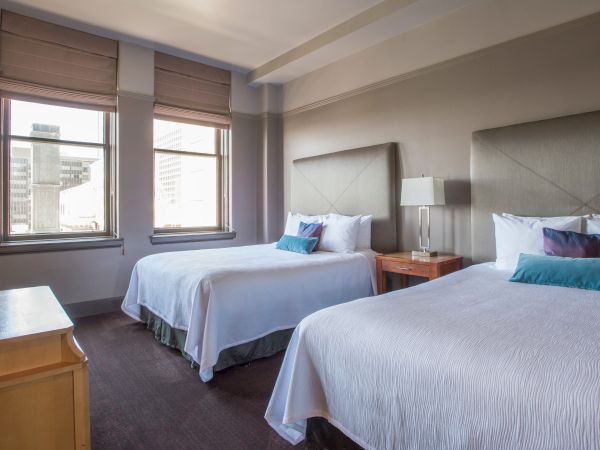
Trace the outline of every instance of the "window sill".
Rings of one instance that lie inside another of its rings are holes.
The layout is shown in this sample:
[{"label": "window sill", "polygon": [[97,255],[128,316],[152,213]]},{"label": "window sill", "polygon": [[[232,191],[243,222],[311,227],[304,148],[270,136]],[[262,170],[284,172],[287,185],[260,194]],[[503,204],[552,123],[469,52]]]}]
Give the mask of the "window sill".
[{"label": "window sill", "polygon": [[92,238],[79,238],[59,239],[37,240],[10,241],[0,243],[0,255],[5,254],[43,252],[90,249],[99,248],[121,247],[123,244],[123,238],[103,237],[94,237]]},{"label": "window sill", "polygon": [[157,233],[150,236],[151,245],[175,243],[198,242],[220,240],[230,240],[236,237],[236,231],[212,231],[210,232],[166,233]]}]

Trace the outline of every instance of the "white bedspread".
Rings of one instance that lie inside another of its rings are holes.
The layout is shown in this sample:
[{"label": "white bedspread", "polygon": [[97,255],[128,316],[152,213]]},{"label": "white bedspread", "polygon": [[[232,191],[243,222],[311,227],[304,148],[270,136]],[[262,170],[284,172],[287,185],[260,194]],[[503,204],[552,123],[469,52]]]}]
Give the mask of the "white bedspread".
[{"label": "white bedspread", "polygon": [[369,250],[350,254],[319,252],[307,255],[278,250],[271,244],[240,247],[163,253],[144,257],[135,265],[122,307],[123,311],[135,319],[140,320],[140,307],[144,306],[175,328],[188,331],[184,350],[200,365],[200,375],[203,381],[209,381],[213,375],[212,367],[216,364],[220,351],[236,345],[252,341],[275,331],[293,328],[306,316],[325,307],[371,295],[375,292],[374,259],[375,252]]},{"label": "white bedspread", "polygon": [[488,265],[478,265],[445,277],[408,289],[332,307],[308,316],[295,330],[265,416],[271,426],[292,443],[302,441],[306,418],[321,415],[359,444],[369,449],[600,449],[600,292],[507,282],[510,273],[496,270]]}]

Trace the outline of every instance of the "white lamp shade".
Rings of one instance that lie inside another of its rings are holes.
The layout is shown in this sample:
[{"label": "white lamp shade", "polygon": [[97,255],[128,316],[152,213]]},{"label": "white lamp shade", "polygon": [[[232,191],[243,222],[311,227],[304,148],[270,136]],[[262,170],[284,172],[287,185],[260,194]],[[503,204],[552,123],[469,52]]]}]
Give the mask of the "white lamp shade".
[{"label": "white lamp shade", "polygon": [[418,178],[408,178],[402,180],[401,201],[401,206],[428,206],[445,205],[444,179],[432,177],[420,177]]}]

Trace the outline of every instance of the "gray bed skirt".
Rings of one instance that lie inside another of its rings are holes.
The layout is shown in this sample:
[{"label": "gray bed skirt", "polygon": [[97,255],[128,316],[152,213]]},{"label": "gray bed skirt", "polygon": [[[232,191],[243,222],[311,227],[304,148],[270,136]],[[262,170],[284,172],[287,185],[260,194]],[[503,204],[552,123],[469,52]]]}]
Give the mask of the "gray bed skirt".
[{"label": "gray bed skirt", "polygon": [[330,449],[349,450],[365,450],[361,446],[357,444],[339,430],[325,419],[320,417],[307,418],[307,423],[304,448],[307,450],[326,450]]},{"label": "gray bed skirt", "polygon": [[[268,357],[286,349],[293,333],[294,329],[287,329],[274,332],[268,335],[251,342],[246,343],[223,350],[219,355],[217,363],[213,368],[214,371],[219,371],[235,365],[245,364],[253,360]],[[141,309],[141,320],[146,323],[148,329],[153,331],[155,339],[165,345],[178,350],[182,353],[183,357],[189,361],[193,367],[197,368],[198,366],[192,359],[190,355],[185,352],[184,348],[187,332],[183,330],[173,328],[158,316],[153,313],[143,306]]]}]

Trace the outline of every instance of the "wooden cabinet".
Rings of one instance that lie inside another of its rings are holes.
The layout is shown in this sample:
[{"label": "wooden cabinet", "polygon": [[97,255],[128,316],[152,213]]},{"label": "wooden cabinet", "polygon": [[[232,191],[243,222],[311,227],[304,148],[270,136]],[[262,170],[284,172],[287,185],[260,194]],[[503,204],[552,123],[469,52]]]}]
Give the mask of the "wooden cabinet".
[{"label": "wooden cabinet", "polygon": [[88,361],[73,335],[73,325],[52,292],[47,286],[22,289],[0,291],[0,449],[90,449],[89,391],[88,386]]},{"label": "wooden cabinet", "polygon": [[401,252],[376,256],[376,262],[378,293],[381,294],[387,291],[385,272],[400,274],[401,278],[401,287],[406,287],[408,284],[408,276],[417,276],[426,278],[430,280],[434,279],[461,269],[462,267],[462,257],[459,256],[447,255],[431,257],[413,257],[411,252]]}]

